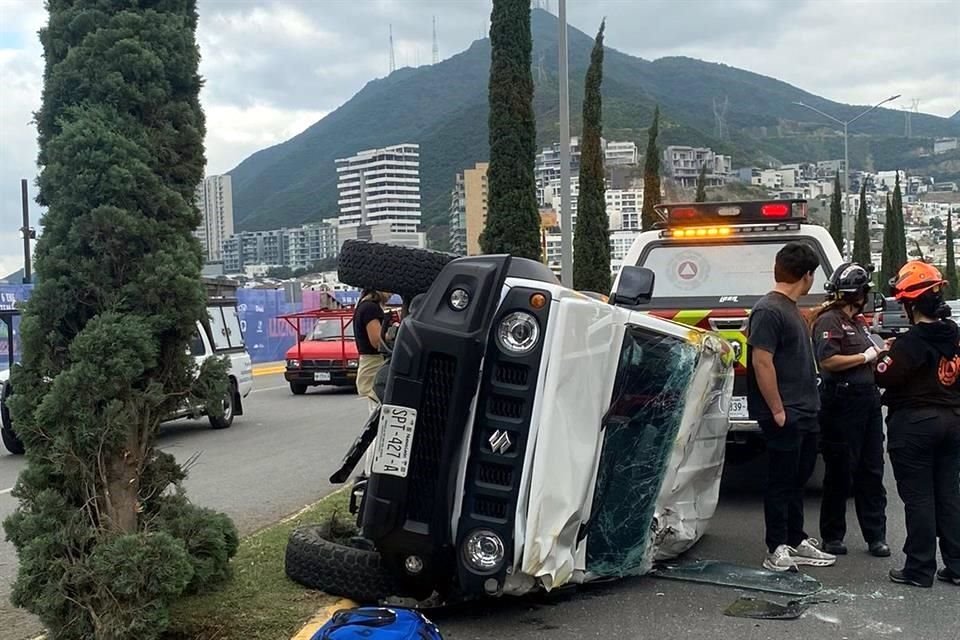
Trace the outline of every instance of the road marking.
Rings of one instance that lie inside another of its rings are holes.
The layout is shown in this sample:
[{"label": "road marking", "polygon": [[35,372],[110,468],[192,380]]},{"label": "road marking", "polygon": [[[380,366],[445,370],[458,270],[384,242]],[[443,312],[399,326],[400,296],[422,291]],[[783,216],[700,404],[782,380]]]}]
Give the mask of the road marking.
[{"label": "road marking", "polygon": [[287,385],[282,385],[280,386],[276,386],[258,389],[252,389],[251,393],[284,389],[288,389],[290,387]]},{"label": "road marking", "polygon": [[269,375],[274,375],[285,372],[286,368],[286,362],[275,362],[273,363],[266,363],[254,366],[252,373],[254,377]]},{"label": "road marking", "polygon": [[339,599],[339,600],[325,608],[307,622],[305,626],[290,640],[310,640],[316,632],[319,629],[330,620],[335,613],[340,610],[353,608],[358,606],[358,604],[348,599]]},{"label": "road marking", "polygon": [[11,486],[11,488],[0,490],[0,495],[4,495],[12,492],[13,488]]}]

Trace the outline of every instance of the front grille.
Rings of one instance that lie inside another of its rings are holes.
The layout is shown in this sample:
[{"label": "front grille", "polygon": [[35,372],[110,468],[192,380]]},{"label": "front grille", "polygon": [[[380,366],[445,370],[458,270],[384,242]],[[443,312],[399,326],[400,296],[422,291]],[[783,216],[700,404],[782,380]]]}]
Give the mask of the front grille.
[{"label": "front grille", "polygon": [[328,368],[336,366],[342,366],[342,361],[334,360],[303,360],[300,368]]},{"label": "front grille", "polygon": [[448,355],[433,354],[428,361],[423,387],[423,393],[412,446],[408,486],[415,488],[409,495],[407,510],[408,518],[419,522],[430,523],[432,519],[435,492],[441,471],[440,467],[447,416],[456,372],[456,360]]},{"label": "front grille", "polygon": [[501,520],[505,520],[507,515],[507,505],[506,501],[493,497],[480,495],[475,497],[474,502],[474,514],[482,517]]},{"label": "front grille", "polygon": [[529,367],[510,363],[498,363],[495,370],[495,374],[494,378],[497,383],[518,386],[526,386],[528,381],[529,371]]},{"label": "front grille", "polygon": [[497,395],[491,395],[488,405],[488,411],[490,415],[503,418],[518,420],[522,417],[524,404],[522,399]]},{"label": "front grille", "polygon": [[509,466],[491,463],[482,462],[478,463],[477,478],[478,482],[508,488],[512,487],[513,469]]}]

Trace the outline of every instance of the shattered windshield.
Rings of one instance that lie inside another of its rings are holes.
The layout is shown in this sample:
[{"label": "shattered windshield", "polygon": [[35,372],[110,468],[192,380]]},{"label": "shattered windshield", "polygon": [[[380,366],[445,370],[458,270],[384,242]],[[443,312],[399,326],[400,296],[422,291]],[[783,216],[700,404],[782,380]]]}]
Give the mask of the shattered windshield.
[{"label": "shattered windshield", "polygon": [[696,367],[698,347],[681,338],[655,333],[635,327],[627,330],[622,346],[611,404],[603,424],[603,446],[588,536],[587,567],[594,574],[608,576],[636,575],[643,572],[648,565],[652,539],[651,525],[657,498],[684,409],[685,394]]}]

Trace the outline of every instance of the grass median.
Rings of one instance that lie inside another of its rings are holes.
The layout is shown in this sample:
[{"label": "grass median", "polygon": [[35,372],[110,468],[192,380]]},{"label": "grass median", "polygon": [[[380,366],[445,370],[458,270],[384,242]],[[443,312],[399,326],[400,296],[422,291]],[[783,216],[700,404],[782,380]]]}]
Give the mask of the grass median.
[{"label": "grass median", "polygon": [[233,577],[217,592],[186,598],[175,604],[171,611],[171,623],[163,640],[288,640],[320,608],[334,603],[338,598],[304,588],[289,580],[284,573],[284,552],[290,531],[301,525],[321,522],[333,513],[348,514],[349,491],[341,490],[327,497],[293,517],[244,538],[232,563]]}]

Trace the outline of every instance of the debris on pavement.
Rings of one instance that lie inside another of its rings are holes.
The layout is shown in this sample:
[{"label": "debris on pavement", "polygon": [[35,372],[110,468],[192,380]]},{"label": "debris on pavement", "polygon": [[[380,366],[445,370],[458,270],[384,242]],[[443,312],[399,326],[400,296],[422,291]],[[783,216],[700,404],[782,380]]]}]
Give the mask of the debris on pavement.
[{"label": "debris on pavement", "polygon": [[741,596],[724,611],[725,616],[767,620],[791,620],[800,618],[811,605],[800,600],[792,600],[784,604],[764,599],[759,599],[748,596]]},{"label": "debris on pavement", "polygon": [[693,562],[675,565],[659,565],[650,573],[653,577],[738,588],[746,590],[758,591],[803,597],[812,595],[821,591],[823,586],[818,580],[806,574],[789,572],[779,573],[757,568],[710,560],[701,560]]}]

